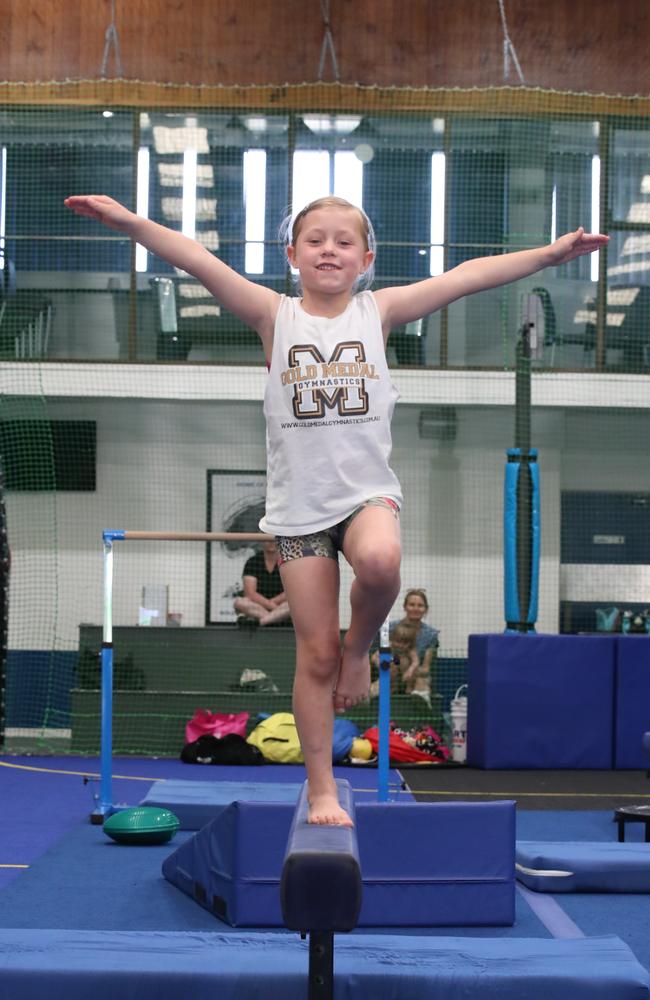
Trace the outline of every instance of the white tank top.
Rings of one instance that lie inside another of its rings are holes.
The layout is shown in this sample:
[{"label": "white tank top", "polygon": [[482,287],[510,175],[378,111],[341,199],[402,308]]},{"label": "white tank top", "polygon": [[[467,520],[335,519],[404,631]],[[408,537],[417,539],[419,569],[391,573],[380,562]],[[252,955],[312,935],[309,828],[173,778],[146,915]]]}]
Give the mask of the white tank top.
[{"label": "white tank top", "polygon": [[391,418],[398,395],[387,366],[380,317],[373,293],[368,291],[354,295],[344,312],[335,318],[308,315],[297,298],[282,296],[276,320],[271,363],[264,403],[267,432],[267,492],[266,511],[259,528],[275,535],[299,535],[319,531],[341,522],[362,502],[374,496],[387,496],[402,505],[400,483],[389,465],[391,449]]}]

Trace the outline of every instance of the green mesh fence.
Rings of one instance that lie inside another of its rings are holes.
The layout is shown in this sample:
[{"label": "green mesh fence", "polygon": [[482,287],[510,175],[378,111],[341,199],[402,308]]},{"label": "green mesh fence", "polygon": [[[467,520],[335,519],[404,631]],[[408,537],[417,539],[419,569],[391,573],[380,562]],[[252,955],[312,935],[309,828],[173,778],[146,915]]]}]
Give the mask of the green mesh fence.
[{"label": "green mesh fence", "polygon": [[[437,91],[419,97],[418,110],[386,111],[371,90],[359,93],[352,111],[298,105],[289,110],[222,108],[1,107],[0,453],[5,481],[1,513],[13,559],[2,563],[10,622],[4,670],[4,748],[95,752],[99,744],[99,659],[102,611],[102,530],[255,530],[266,461],[262,400],[266,375],[258,339],[190,278],[117,235],[67,211],[62,200],[71,193],[107,193],[164,224],[188,232],[242,273],[282,292],[292,287],[276,231],[287,210],[330,191],[364,204],[379,240],[375,287],[420,280],[472,257],[539,245],[580,225],[612,235],[607,250],[501,289],[476,295],[391,334],[387,354],[400,395],[394,418],[392,463],[405,491],[403,589],[391,616],[398,620],[407,588],[425,588],[429,606],[425,621],[440,632],[431,670],[431,700],[404,694],[395,698],[393,717],[408,726],[427,721],[446,733],[450,702],[465,680],[468,635],[503,631],[503,487],[505,454],[515,437],[514,357],[524,321],[537,309],[532,361],[531,443],[540,453],[542,541],[537,629],[548,633],[650,629],[650,475],[647,464],[650,307],[650,116],[615,113],[605,103],[535,97],[535,109],[523,114],[520,88],[509,109],[501,93],[483,92],[475,110],[452,111]],[[232,606],[251,547],[179,542],[129,542],[115,546],[115,751],[177,755],[186,722],[197,708],[255,713],[290,709],[295,641],[290,627],[241,628]],[[349,569],[342,565],[341,627],[348,622]],[[362,729],[376,720],[376,701],[352,714]],[[158,626],[148,624],[152,593],[160,600]]]}]

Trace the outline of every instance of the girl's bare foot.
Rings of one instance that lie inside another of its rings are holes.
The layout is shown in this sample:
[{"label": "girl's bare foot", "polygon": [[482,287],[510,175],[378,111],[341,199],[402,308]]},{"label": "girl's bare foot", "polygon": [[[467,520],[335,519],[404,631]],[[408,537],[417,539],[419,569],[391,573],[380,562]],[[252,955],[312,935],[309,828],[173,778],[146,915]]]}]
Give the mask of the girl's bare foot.
[{"label": "girl's bare foot", "polygon": [[354,825],[349,815],[340,805],[337,793],[324,793],[309,796],[309,802],[308,823],[323,825],[332,825],[350,827]]},{"label": "girl's bare foot", "polygon": [[369,698],[371,672],[368,652],[357,654],[346,648],[344,643],[342,660],[334,696],[334,708],[337,713],[342,713]]}]

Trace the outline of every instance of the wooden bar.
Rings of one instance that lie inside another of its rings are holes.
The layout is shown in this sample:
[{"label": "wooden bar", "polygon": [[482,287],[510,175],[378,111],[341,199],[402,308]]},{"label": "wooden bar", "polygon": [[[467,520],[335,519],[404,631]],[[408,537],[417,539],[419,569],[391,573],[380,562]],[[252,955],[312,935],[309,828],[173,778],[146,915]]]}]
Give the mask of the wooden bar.
[{"label": "wooden bar", "polygon": [[124,540],[194,541],[217,542],[242,541],[250,541],[261,542],[274,540],[274,536],[260,532],[188,532],[148,531],[124,531]]}]

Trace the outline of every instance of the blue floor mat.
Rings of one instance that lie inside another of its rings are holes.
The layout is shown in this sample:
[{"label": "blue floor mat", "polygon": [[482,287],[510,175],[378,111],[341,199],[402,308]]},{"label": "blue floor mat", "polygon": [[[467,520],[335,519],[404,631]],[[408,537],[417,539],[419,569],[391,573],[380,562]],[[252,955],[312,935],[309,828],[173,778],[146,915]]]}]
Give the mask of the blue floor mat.
[{"label": "blue floor mat", "polygon": [[[15,1000],[38,1000],[45,995],[55,1000],[113,1000],[115,994],[139,1000],[176,1000],[180,996],[203,1000],[257,1000],[261,995],[271,1000],[303,1000],[307,993],[307,944],[294,935],[279,934],[233,935],[110,932],[101,934],[85,930],[70,931],[0,931],[0,960],[5,994]],[[615,937],[573,941],[437,939],[337,935],[334,964],[335,995],[340,1000],[419,1000],[423,997],[441,997],[450,1000],[479,997],[483,1000],[589,1000],[648,1000],[648,976],[622,941]]]},{"label": "blue floor mat", "polygon": [[[83,784],[83,774],[99,772],[98,758],[2,757],[0,763],[21,767],[0,767],[0,800],[12,805],[4,810],[0,834],[0,926],[154,930],[214,930],[215,919],[168,883],[160,873],[161,860],[180,843],[181,833],[169,844],[153,848],[119,846],[106,838],[100,827],[91,827],[87,820],[92,808],[92,785]],[[585,935],[615,934],[625,941],[645,968],[650,968],[650,910],[646,896],[596,894],[584,897],[559,896],[560,905]],[[272,765],[255,768],[223,769],[185,766],[180,761],[115,758],[113,772],[117,796],[132,805],[139,802],[153,782],[164,777],[205,778],[218,770],[224,777],[256,780],[260,777],[283,781],[303,781],[304,768]],[[521,811],[517,815],[517,838],[536,840],[616,840],[612,811]],[[515,926],[511,928],[471,928],[471,937],[551,937],[521,894],[517,893]],[[338,774],[371,795],[375,795],[377,770],[341,768]],[[463,929],[437,928],[436,938],[466,933]],[[630,827],[627,840],[642,839],[642,824]],[[28,870],[1,868],[8,863],[32,865]],[[399,783],[399,772],[392,772],[392,780]],[[14,879],[2,888],[4,878]],[[228,932],[226,925],[219,925],[220,931]]]},{"label": "blue floor mat", "polygon": [[[105,835],[101,827],[83,824],[70,831],[26,872],[1,891],[0,927],[85,928],[99,930],[218,930],[226,934],[230,929],[166,880],[161,873],[162,861],[193,835],[182,830],[168,843],[156,846],[116,844]],[[516,894],[516,926],[501,928],[409,928],[409,934],[467,934],[473,937],[508,936],[551,936],[522,899]],[[376,933],[396,933],[389,927]]]},{"label": "blue floor mat", "polygon": [[[65,833],[88,818],[93,811],[100,792],[100,762],[98,756],[86,757],[20,756],[0,755],[0,802],[11,803],[11,809],[5,811],[0,829],[0,890],[12,881]],[[251,767],[186,765],[177,759],[157,759],[130,757],[113,759],[112,778],[113,802],[122,805],[137,805],[156,781],[181,780],[188,782],[219,781],[269,783],[302,783],[306,774],[303,765],[266,765]],[[376,800],[377,795],[377,769],[362,767],[358,769],[335,767],[335,776],[350,779],[358,799]],[[398,771],[390,770],[391,791],[400,789],[402,780]],[[401,793],[400,798],[412,799],[409,793]]]}]

